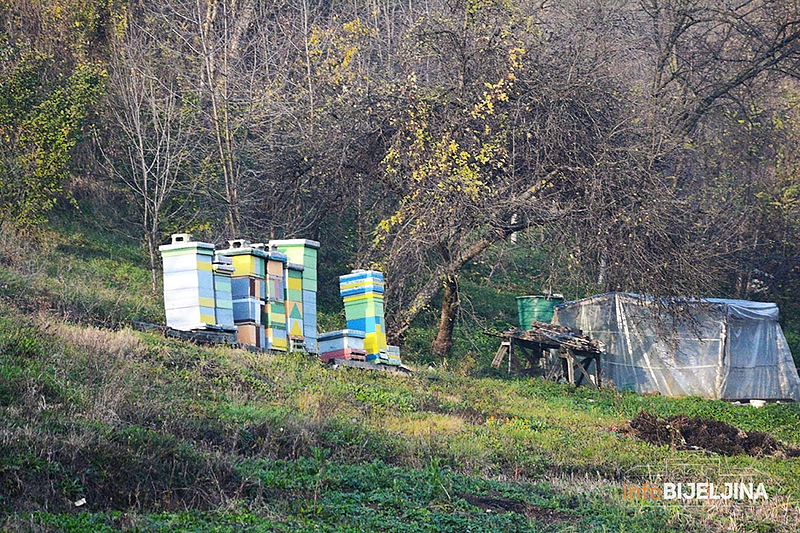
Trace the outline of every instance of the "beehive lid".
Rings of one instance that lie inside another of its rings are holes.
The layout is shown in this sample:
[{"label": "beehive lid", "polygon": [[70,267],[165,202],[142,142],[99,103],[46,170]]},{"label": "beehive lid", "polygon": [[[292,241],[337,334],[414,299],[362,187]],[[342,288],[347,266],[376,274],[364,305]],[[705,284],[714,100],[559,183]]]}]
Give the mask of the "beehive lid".
[{"label": "beehive lid", "polygon": [[196,241],[193,241],[191,234],[183,233],[178,234],[173,234],[171,237],[171,243],[166,245],[159,246],[159,251],[164,252],[169,252],[183,250],[196,250],[200,253],[207,254],[209,249],[212,253],[215,248],[213,244]]},{"label": "beehive lid", "polygon": [[268,242],[272,246],[303,246],[316,249],[320,249],[320,243],[317,241],[306,239],[284,239],[280,240],[272,240]]},{"label": "beehive lid", "polygon": [[361,338],[365,338],[366,334],[362,331],[350,329],[340,330],[331,332],[323,333],[318,336],[317,340],[320,341],[345,337]]},{"label": "beehive lid", "polygon": [[229,248],[224,250],[219,250],[218,254],[226,256],[247,255],[251,255],[267,259],[269,257],[269,253],[261,249],[256,248],[250,245],[250,242],[243,239],[229,240]]}]

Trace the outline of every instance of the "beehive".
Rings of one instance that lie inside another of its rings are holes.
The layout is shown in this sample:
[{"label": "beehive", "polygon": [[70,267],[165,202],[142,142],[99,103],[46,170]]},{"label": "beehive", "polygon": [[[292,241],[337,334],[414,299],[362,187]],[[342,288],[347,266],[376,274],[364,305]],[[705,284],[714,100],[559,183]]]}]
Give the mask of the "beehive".
[{"label": "beehive", "polygon": [[229,241],[229,248],[218,252],[218,256],[229,258],[234,269],[231,279],[232,309],[234,322],[238,328],[237,340],[241,343],[265,349],[273,348],[266,338],[266,325],[264,319],[264,309],[267,294],[266,271],[268,255],[265,251],[251,245],[248,241],[241,239]]},{"label": "beehive", "polygon": [[303,296],[302,285],[302,275],[304,268],[303,264],[287,262],[287,267],[285,273],[285,298],[287,325],[287,333],[295,342],[304,344],[305,337],[304,332]]},{"label": "beehive", "polygon": [[[317,265],[319,242],[305,239],[290,239],[286,240],[273,240],[269,242],[271,248],[283,253],[287,256],[289,262],[299,264],[303,266],[301,277],[301,308],[303,333],[306,349],[312,353],[318,353],[317,342],[317,302],[316,298],[317,290]],[[292,290],[296,290],[296,284]],[[289,309],[290,315],[293,310]]]},{"label": "beehive", "polygon": [[173,234],[170,244],[158,247],[162,256],[164,276],[164,298],[167,326],[181,330],[201,329],[216,324],[214,280],[213,268],[214,244],[193,241],[190,234]]},{"label": "beehive", "polygon": [[216,325],[226,327],[234,327],[233,304],[232,294],[231,277],[235,270],[232,264],[231,258],[217,255],[212,264],[214,284],[215,314]]},{"label": "beehive", "polygon": [[340,276],[340,292],[344,301],[347,329],[365,332],[364,346],[367,361],[373,361],[388,360],[386,353],[387,346],[384,325],[384,304],[383,300],[384,284],[383,274],[377,271],[367,270],[354,270],[349,274]]},{"label": "beehive", "polygon": [[255,244],[258,248],[264,250],[267,254],[265,283],[265,301],[262,320],[265,327],[265,337],[266,343],[271,349],[284,351],[288,350],[287,321],[285,299],[285,275],[287,259],[286,255],[273,249],[268,244]]},{"label": "beehive", "polygon": [[364,361],[366,358],[366,353],[364,349],[364,342],[365,336],[364,332],[347,329],[345,330],[335,331],[321,334],[318,339],[318,344],[321,361],[327,362],[333,359],[342,359],[359,360]]},{"label": "beehive", "polygon": [[387,345],[387,350],[386,352],[387,356],[386,360],[386,364],[394,366],[400,366],[402,363],[400,355],[400,350],[399,346]]}]

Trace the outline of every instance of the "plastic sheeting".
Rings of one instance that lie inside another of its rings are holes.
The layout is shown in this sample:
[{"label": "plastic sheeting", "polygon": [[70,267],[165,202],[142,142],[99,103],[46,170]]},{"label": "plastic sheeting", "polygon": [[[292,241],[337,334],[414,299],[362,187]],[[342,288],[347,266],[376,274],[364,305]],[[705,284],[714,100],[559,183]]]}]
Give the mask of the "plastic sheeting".
[{"label": "plastic sheeting", "polygon": [[652,300],[634,294],[609,293],[557,306],[553,323],[583,330],[583,334],[603,342],[606,352],[601,359],[602,379],[609,380],[618,390],[631,390],[642,393],[657,392],[665,396],[694,396],[733,400],[756,399],[791,399],[800,402],[800,380],[787,343],[777,320],[778,310],[776,304],[735,300],[708,299],[686,302],[688,318],[674,319],[668,317],[656,318]]}]

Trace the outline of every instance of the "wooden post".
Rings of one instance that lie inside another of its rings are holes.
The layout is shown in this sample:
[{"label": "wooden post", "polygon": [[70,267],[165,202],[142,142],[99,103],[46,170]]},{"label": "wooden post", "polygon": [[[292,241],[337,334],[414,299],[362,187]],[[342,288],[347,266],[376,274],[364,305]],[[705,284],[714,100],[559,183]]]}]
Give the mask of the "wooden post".
[{"label": "wooden post", "polygon": [[600,354],[594,354],[595,370],[595,382],[598,389],[601,385],[601,381],[600,358]]},{"label": "wooden post", "polygon": [[566,353],[567,355],[567,364],[568,378],[568,382],[573,385],[575,384],[574,367],[574,359],[573,354],[571,350],[567,349]]},{"label": "wooden post", "polygon": [[593,382],[587,371],[588,367],[594,359],[593,355],[583,359],[582,361],[576,358],[576,360],[578,363],[578,369],[582,375],[581,380],[585,377],[586,381],[594,388],[599,388],[599,384]]}]

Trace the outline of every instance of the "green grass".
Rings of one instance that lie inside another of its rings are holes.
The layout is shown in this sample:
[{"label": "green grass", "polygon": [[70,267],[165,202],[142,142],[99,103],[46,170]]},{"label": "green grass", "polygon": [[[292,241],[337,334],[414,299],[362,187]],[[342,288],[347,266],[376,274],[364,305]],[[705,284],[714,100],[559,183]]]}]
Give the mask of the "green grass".
[{"label": "green grass", "polygon": [[151,275],[141,251],[130,240],[117,236],[111,238],[96,231],[75,233],[52,231],[40,235],[33,241],[15,237],[6,231],[0,241],[0,296],[11,302],[23,311],[31,313],[46,310],[68,320],[107,325],[114,325],[131,320],[164,323],[163,300],[160,287],[153,293],[151,285]]},{"label": "green grass", "polygon": [[[533,378],[476,378],[439,370],[402,377],[352,370],[330,370],[307,356],[260,354],[227,348],[205,348],[125,329],[117,331],[21,318],[5,311],[0,323],[4,353],[0,443],[1,523],[7,530],[78,531],[127,529],[133,531],[232,531],[245,526],[254,530],[321,531],[672,531],[703,515],[696,509],[623,501],[620,485],[646,481],[641,467],[660,468],[667,459],[693,462],[692,472],[709,478],[724,473],[719,459],[649,445],[615,431],[642,407],[662,415],[680,412],[737,421],[742,428],[770,431],[792,444],[800,444],[796,405],[771,405],[758,409],[690,398],[675,400],[602,390],[578,389]],[[797,500],[800,490],[797,461],[738,457],[724,460],[725,469],[757,468],[766,475],[777,506]],[[512,509],[490,512],[474,503],[482,499],[506,501]],[[707,531],[723,531],[729,517],[723,513],[716,521],[705,517]],[[758,523],[789,532],[779,518],[759,518]],[[82,497],[88,501],[80,510],[71,504]]]},{"label": "green grass", "polygon": [[[110,244],[92,236],[54,236],[45,247],[15,245],[31,259],[23,261],[6,252],[0,273],[0,497],[0,529],[7,531],[668,531],[793,531],[800,516],[800,464],[796,459],[723,457],[648,445],[622,430],[642,408],[660,416],[682,413],[725,421],[745,430],[765,431],[791,445],[800,445],[800,408],[794,404],[768,405],[760,409],[695,398],[671,399],[571,386],[483,371],[496,342],[457,337],[471,354],[447,367],[419,371],[407,377],[348,369],[329,369],[309,356],[250,352],[226,347],[206,348],[119,326],[129,319],[158,321],[160,299],[149,294],[149,275],[133,244]],[[684,478],[721,482],[726,474],[755,470],[768,486],[770,501],[747,507],[624,501],[622,487],[654,480],[675,464]],[[508,319],[507,307],[492,290],[477,283],[465,285],[487,321],[499,324]]]}]

